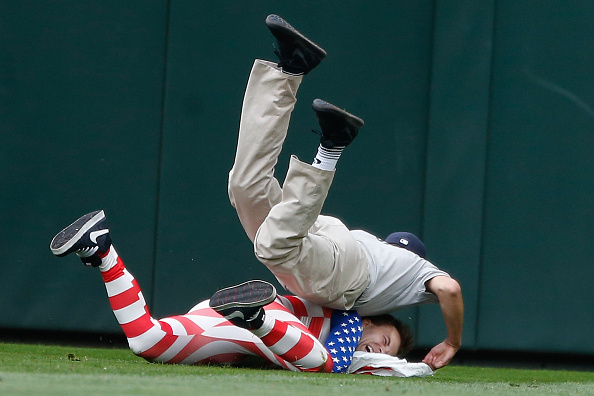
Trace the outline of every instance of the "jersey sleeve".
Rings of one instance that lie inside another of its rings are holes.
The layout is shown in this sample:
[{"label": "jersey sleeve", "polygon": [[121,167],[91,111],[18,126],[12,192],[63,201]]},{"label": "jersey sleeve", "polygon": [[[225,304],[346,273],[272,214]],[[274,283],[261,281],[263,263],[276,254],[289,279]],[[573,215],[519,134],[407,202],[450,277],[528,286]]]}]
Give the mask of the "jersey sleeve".
[{"label": "jersey sleeve", "polygon": [[341,373],[346,372],[352,361],[353,355],[361,337],[362,331],[362,327],[361,318],[356,311],[347,311],[337,310],[332,313],[330,333],[325,343],[325,346],[331,357],[333,364],[332,373]]}]

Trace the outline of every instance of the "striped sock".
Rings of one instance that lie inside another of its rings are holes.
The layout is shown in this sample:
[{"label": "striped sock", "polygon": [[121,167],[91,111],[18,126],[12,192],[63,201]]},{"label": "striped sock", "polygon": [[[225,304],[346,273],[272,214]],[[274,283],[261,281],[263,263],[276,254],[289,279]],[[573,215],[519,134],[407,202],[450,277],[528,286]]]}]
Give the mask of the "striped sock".
[{"label": "striped sock", "polygon": [[115,249],[112,245],[109,249],[104,256],[101,257],[101,263],[99,266],[100,272],[104,272],[108,271],[117,264],[118,257],[119,257]]},{"label": "striped sock", "polygon": [[317,153],[311,165],[319,169],[330,171],[336,170],[335,169],[337,162],[340,157],[344,147],[326,148],[321,145],[319,145]]}]

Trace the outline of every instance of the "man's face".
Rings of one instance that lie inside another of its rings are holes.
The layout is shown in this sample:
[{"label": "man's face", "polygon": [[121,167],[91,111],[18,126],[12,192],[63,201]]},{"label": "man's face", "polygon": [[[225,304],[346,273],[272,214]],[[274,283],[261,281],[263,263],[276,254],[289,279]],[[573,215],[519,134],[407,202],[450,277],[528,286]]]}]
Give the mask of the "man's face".
[{"label": "man's face", "polygon": [[357,351],[363,351],[388,354],[392,356],[395,356],[400,348],[401,340],[400,336],[396,328],[390,325],[375,325],[368,319],[364,319],[362,323],[363,327],[362,335],[358,345],[356,348]]}]

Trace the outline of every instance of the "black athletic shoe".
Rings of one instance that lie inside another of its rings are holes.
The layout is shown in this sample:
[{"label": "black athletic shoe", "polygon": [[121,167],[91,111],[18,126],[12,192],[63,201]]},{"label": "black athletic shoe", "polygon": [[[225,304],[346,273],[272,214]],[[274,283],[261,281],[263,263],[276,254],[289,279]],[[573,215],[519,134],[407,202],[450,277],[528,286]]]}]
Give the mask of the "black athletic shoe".
[{"label": "black athletic shoe", "polygon": [[277,40],[278,48],[275,53],[279,58],[278,66],[284,71],[294,74],[307,74],[319,64],[326,56],[326,52],[320,47],[302,34],[280,17],[276,15],[269,15],[266,19],[266,25]]},{"label": "black athletic shoe", "polygon": [[360,118],[349,113],[331,104],[320,99],[314,99],[312,107],[316,114],[321,128],[321,137],[320,142],[322,146],[326,148],[345,147],[351,143],[358,134],[360,128],[364,125],[364,121]]},{"label": "black athletic shoe", "polygon": [[252,280],[230,287],[219,290],[210,299],[209,306],[227,319],[236,326],[251,330],[258,329],[263,325],[264,311],[262,307],[274,301],[277,295],[275,287],[271,284],[267,282],[258,280]]},{"label": "black athletic shoe", "polygon": [[52,240],[50,244],[50,248],[53,254],[59,257],[65,256],[71,253],[76,253],[81,259],[85,265],[95,267],[99,266],[102,263],[99,254],[104,254],[109,250],[112,241],[105,223],[105,215],[102,209],[87,214],[81,217],[58,233]]}]

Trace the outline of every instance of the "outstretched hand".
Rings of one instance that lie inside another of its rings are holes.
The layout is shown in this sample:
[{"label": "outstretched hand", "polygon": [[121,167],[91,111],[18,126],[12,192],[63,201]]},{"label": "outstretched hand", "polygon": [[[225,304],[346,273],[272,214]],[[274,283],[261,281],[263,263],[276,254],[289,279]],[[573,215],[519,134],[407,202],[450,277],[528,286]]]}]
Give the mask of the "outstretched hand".
[{"label": "outstretched hand", "polygon": [[431,369],[436,370],[448,365],[451,360],[457,352],[459,348],[452,345],[446,341],[444,341],[432,348],[431,350],[422,361],[431,367]]}]

